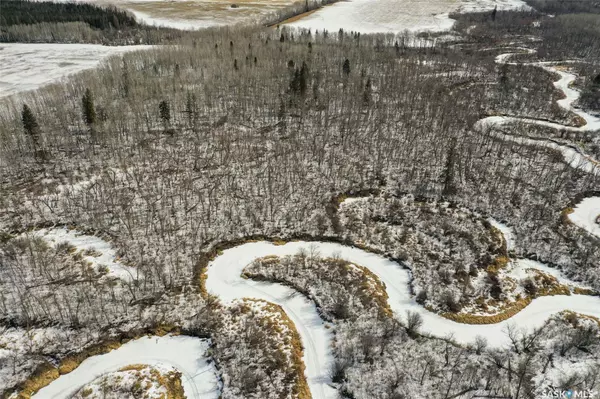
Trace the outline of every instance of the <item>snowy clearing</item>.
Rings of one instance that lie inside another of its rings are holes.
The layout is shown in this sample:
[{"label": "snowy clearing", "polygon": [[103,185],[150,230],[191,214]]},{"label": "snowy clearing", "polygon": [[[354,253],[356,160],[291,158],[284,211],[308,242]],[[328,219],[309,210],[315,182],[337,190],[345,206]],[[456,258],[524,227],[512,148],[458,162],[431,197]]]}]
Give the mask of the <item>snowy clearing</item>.
[{"label": "snowy clearing", "polygon": [[1,43],[0,48],[0,98],[24,91],[32,90],[57,81],[71,74],[95,67],[106,57],[131,51],[148,49],[153,46],[106,46],[90,44],[65,44]]},{"label": "snowy clearing", "polygon": [[314,306],[289,288],[279,285],[247,280],[240,277],[243,268],[258,258],[270,255],[283,256],[296,254],[301,248],[317,250],[324,257],[338,255],[348,261],[368,268],[385,284],[390,306],[397,316],[403,317],[407,311],[417,312],[422,316],[424,322],[421,331],[439,337],[452,337],[459,343],[468,344],[473,342],[477,336],[485,336],[493,347],[501,347],[510,344],[506,331],[509,325],[529,330],[543,325],[549,317],[561,311],[568,310],[593,316],[600,317],[600,297],[579,295],[543,297],[534,299],[531,304],[510,319],[496,324],[474,325],[457,323],[428,311],[416,302],[409,291],[410,273],[395,262],[378,255],[355,248],[333,243],[311,242],[292,242],[279,246],[264,242],[244,244],[226,251],[209,265],[206,283],[207,290],[228,302],[245,297],[264,299],[281,305],[295,323],[303,340],[307,374],[314,398],[322,397],[317,389],[326,385],[326,364],[330,361],[331,351],[328,345],[329,334],[324,328]]},{"label": "snowy clearing", "polygon": [[584,199],[574,207],[573,212],[568,215],[569,219],[576,225],[584,229],[593,235],[600,238],[600,197],[589,197]]},{"label": "snowy clearing", "polygon": [[456,11],[465,12],[472,12],[490,10],[497,6],[499,10],[529,8],[522,0],[471,0],[467,1],[447,0],[353,0],[349,1],[341,1],[325,7],[313,13],[288,24],[293,27],[316,30],[338,31],[339,29],[364,33],[396,33],[404,31],[445,31],[451,29],[455,21],[449,18],[449,13]]},{"label": "snowy clearing", "polygon": [[77,251],[83,251],[84,259],[91,263],[98,271],[106,271],[106,276],[121,279],[128,282],[141,277],[139,270],[122,264],[117,260],[116,251],[112,248],[111,244],[98,237],[81,234],[74,230],[69,230],[65,228],[55,228],[51,229],[43,229],[35,231],[31,233],[34,237],[38,237],[47,241],[50,245],[54,246],[63,242],[67,242],[75,247]]},{"label": "snowy clearing", "polygon": [[209,341],[193,337],[168,335],[161,337],[144,337],[127,343],[120,347],[106,354],[91,357],[83,361],[80,366],[71,372],[63,375],[36,393],[32,398],[39,399],[68,399],[83,386],[101,376],[132,364],[143,364],[151,366],[172,367],[182,373],[182,383],[187,399],[210,399],[219,397],[220,390],[215,367],[205,354],[209,346]]}]

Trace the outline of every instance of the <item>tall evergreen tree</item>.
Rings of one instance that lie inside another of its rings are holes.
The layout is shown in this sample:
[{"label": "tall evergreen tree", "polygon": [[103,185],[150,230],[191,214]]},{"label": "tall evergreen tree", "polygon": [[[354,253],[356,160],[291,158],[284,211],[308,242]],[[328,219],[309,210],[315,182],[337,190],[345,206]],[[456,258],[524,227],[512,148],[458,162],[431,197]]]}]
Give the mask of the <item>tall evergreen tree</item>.
[{"label": "tall evergreen tree", "polygon": [[162,100],[159,105],[159,116],[165,126],[165,128],[169,126],[171,119],[170,105],[169,105],[168,101],[164,100]]},{"label": "tall evergreen tree", "polygon": [[33,113],[27,104],[23,104],[21,116],[23,126],[25,133],[31,140],[33,146],[36,151],[39,147],[40,136],[39,133],[39,126],[37,121]]},{"label": "tall evergreen tree", "polygon": [[363,92],[363,104],[366,108],[367,107],[371,104],[372,98],[372,85],[371,80],[372,79],[368,78]]},{"label": "tall evergreen tree", "polygon": [[445,197],[454,196],[457,192],[455,180],[456,149],[456,139],[453,139],[449,148],[446,160],[446,164],[444,170],[444,185],[442,195]]},{"label": "tall evergreen tree", "polygon": [[95,123],[97,118],[96,115],[96,111],[94,105],[93,96],[91,91],[88,87],[82,97],[82,111],[84,122],[91,128]]},{"label": "tall evergreen tree", "polygon": [[195,130],[196,126],[197,116],[197,98],[195,94],[191,92],[187,92],[186,107],[185,112],[187,115],[188,123],[189,127]]},{"label": "tall evergreen tree", "polygon": [[351,70],[350,66],[350,62],[349,59],[345,59],[344,63],[343,64],[343,73],[347,76],[350,74]]},{"label": "tall evergreen tree", "polygon": [[308,75],[309,73],[307,64],[303,61],[299,74],[299,91],[302,97],[306,94],[308,87]]}]

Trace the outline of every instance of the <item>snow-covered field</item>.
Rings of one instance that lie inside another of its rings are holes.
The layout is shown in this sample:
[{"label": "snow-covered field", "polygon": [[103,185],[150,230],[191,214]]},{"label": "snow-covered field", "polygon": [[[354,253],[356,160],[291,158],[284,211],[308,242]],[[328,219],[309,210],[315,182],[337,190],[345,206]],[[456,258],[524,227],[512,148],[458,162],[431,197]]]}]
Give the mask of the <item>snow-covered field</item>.
[{"label": "snow-covered field", "polygon": [[[330,334],[319,317],[314,305],[289,288],[280,285],[243,279],[240,276],[244,267],[258,258],[270,255],[283,256],[296,254],[301,248],[317,251],[324,257],[338,255],[350,262],[361,265],[369,269],[385,284],[390,306],[397,316],[403,317],[407,311],[417,312],[423,319],[422,332],[441,337],[452,337],[457,341],[464,344],[472,343],[478,336],[485,336],[493,347],[502,347],[511,343],[506,331],[511,325],[527,330],[542,326],[550,316],[565,310],[569,310],[593,316],[600,317],[600,298],[591,296],[579,295],[543,297],[535,299],[522,311],[508,320],[496,324],[480,325],[471,325],[454,322],[428,311],[415,302],[409,291],[410,273],[395,262],[378,255],[355,248],[333,243],[311,242],[291,242],[284,245],[275,245],[265,242],[256,242],[241,245],[225,251],[209,265],[206,283],[207,290],[226,302],[245,297],[264,299],[281,305],[296,325],[301,336],[305,349],[306,370],[313,398],[331,397],[333,393],[327,385],[329,379],[326,365],[331,361]],[[528,264],[523,267],[536,267],[536,264]]]},{"label": "snow-covered field", "polygon": [[39,399],[68,399],[83,386],[108,373],[116,371],[128,365],[139,364],[162,367],[171,367],[182,373],[181,379],[184,391],[188,399],[215,399],[219,397],[220,388],[215,367],[206,355],[209,344],[208,340],[185,336],[166,336],[160,337],[152,336],[130,341],[119,348],[105,354],[91,357],[83,361],[80,366],[71,372],[63,375],[36,393],[32,398]]},{"label": "snow-covered field", "polygon": [[249,24],[262,21],[264,17],[278,10],[285,9],[298,0],[234,0],[230,1],[216,0],[174,0],[170,1],[158,0],[54,0],[61,2],[85,2],[104,6],[113,5],[133,13],[138,21],[150,25],[186,30],[195,30],[223,26],[229,26],[239,24]]},{"label": "snow-covered field", "polygon": [[107,46],[88,44],[47,44],[1,43],[0,48],[0,98],[24,91],[36,89],[47,84],[55,82],[68,75],[87,69],[94,68],[106,57],[116,54],[121,54],[128,51],[147,49],[152,46]]},{"label": "snow-covered field", "polygon": [[584,199],[574,207],[573,212],[568,215],[569,219],[576,225],[584,229],[596,237],[600,238],[600,197],[589,197]]},{"label": "snow-covered field", "polygon": [[125,281],[130,281],[141,278],[139,270],[122,264],[117,260],[116,251],[112,248],[111,244],[98,237],[86,235],[79,233],[74,230],[69,230],[65,228],[55,228],[51,229],[43,229],[32,232],[32,236],[43,238],[50,245],[54,246],[61,243],[66,242],[74,246],[77,251],[83,251],[84,259],[92,264],[98,270],[106,271],[106,276],[110,277],[119,278]]},{"label": "snow-covered field", "polygon": [[[449,18],[449,13],[456,11],[475,11],[492,10],[496,5],[499,10],[527,8],[523,0],[342,0],[288,23],[294,27],[333,31],[341,29],[366,33],[396,33],[404,31],[445,31],[452,27],[454,20]],[[147,24],[187,30],[194,30],[217,26],[252,23],[260,20],[270,13],[284,9],[295,2],[294,0],[245,0],[228,2],[220,0],[178,0],[172,1],[148,0],[73,0],[104,5],[114,5],[132,12],[138,20]]]},{"label": "snow-covered field", "polygon": [[338,31],[340,29],[365,33],[396,33],[404,31],[444,31],[450,29],[455,21],[449,18],[449,13],[456,11],[476,11],[491,10],[496,6],[501,10],[527,7],[523,0],[469,0],[465,1],[453,0],[351,0],[349,1],[341,1],[323,8],[289,24],[294,27],[316,30]]}]

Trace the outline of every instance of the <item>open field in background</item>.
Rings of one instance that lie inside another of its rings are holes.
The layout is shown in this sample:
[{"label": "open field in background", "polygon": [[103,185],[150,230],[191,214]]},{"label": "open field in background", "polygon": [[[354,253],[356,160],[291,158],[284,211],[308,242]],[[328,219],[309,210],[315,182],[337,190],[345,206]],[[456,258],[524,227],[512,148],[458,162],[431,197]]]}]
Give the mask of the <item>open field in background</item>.
[{"label": "open field in background", "polygon": [[[457,11],[473,11],[490,10],[497,6],[499,10],[516,9],[527,6],[523,0],[341,0],[334,4],[289,19],[286,24],[301,28],[335,31],[341,29],[365,33],[413,31],[423,30],[430,31],[443,31],[451,28],[454,22],[447,14]],[[111,4],[130,11],[141,21],[148,24],[183,29],[200,29],[208,27],[231,25],[240,23],[247,24],[264,21],[266,17],[278,11],[282,11],[294,4],[302,5],[303,1],[293,0],[183,0],[179,1],[155,0],[89,0],[88,2],[103,5]],[[314,1],[310,1],[311,8],[314,8]]]},{"label": "open field in background", "polygon": [[30,90],[55,82],[68,75],[97,66],[102,60],[111,55],[123,53],[129,51],[146,49],[151,46],[106,46],[90,44],[63,44],[1,43],[0,48],[0,98],[12,95],[19,92]]},{"label": "open field in background", "polygon": [[150,0],[74,0],[78,2],[86,2],[101,5],[113,5],[132,12],[139,21],[147,24],[181,29],[192,30],[218,26],[232,25],[240,23],[249,24],[262,21],[270,14],[287,8],[295,3],[304,3],[297,0],[179,0],[172,1],[164,0],[154,1]]},{"label": "open field in background", "polygon": [[511,9],[524,7],[527,5],[521,0],[381,0],[354,0],[350,1],[341,1],[304,17],[290,21],[290,25],[301,28],[335,31],[342,29],[349,31],[358,31],[364,33],[393,33],[406,30],[413,31],[442,31],[450,29],[454,22],[447,14],[456,11],[473,11],[490,10],[497,6],[499,10]]},{"label": "open field in background", "polygon": [[123,2],[120,6],[129,10],[135,14],[138,19],[147,23],[183,29],[198,29],[215,26],[233,25],[239,23],[250,23],[261,20],[269,14],[286,8],[296,1],[290,0],[262,0],[254,1],[250,0],[214,1],[145,1]]}]

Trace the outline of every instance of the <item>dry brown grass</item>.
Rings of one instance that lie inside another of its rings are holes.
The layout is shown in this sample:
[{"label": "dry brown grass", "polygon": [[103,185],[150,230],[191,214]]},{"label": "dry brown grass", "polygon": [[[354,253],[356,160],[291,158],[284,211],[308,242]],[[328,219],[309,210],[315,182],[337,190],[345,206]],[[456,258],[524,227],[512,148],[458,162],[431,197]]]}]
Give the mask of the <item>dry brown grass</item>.
[{"label": "dry brown grass", "polygon": [[576,287],[573,289],[573,293],[579,295],[588,295],[593,296],[597,295],[597,292],[591,289],[578,287]]},{"label": "dry brown grass", "polygon": [[497,256],[492,262],[486,269],[488,273],[496,274],[507,266],[510,260],[507,256]]},{"label": "dry brown grass", "polygon": [[468,324],[495,324],[506,320],[515,315],[531,303],[532,299],[530,298],[525,298],[514,302],[501,313],[494,315],[476,315],[460,313],[451,313],[449,312],[441,313],[441,316],[459,323]]},{"label": "dry brown grass", "polygon": [[53,366],[49,363],[43,363],[42,365],[38,366],[32,375],[27,380],[20,384],[20,389],[16,396],[17,399],[30,399],[32,395],[42,388],[49,384],[60,376],[58,369]]}]

